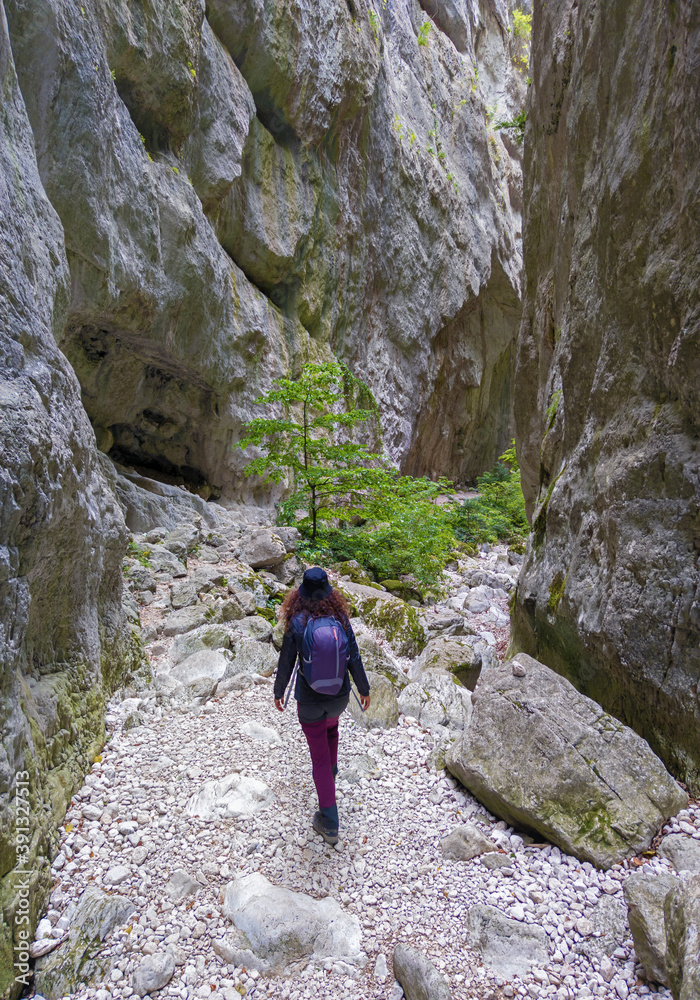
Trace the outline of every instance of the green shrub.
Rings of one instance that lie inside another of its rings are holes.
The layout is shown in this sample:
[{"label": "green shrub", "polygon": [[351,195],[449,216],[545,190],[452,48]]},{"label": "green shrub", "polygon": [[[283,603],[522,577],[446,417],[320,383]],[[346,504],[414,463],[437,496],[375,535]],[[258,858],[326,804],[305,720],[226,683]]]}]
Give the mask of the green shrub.
[{"label": "green shrub", "polygon": [[517,37],[525,41],[529,41],[532,33],[532,15],[525,13],[519,9],[513,10],[513,34]]},{"label": "green shrub", "polygon": [[128,544],[127,555],[132,558],[136,559],[142,566],[149,568],[151,564],[150,559],[151,551],[141,547],[136,544],[132,538]]},{"label": "green shrub", "polygon": [[428,43],[429,35],[431,28],[431,22],[428,20],[423,23],[418,32],[417,39],[419,46],[426,46]]}]

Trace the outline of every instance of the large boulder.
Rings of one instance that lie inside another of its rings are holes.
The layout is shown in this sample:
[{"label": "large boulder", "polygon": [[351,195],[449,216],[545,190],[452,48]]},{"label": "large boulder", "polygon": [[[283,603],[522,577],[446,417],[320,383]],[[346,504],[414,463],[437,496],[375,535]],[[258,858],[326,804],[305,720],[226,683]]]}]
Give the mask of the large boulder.
[{"label": "large boulder", "polygon": [[353,615],[358,617],[373,630],[379,632],[386,640],[396,655],[413,657],[419,655],[426,643],[425,631],[414,608],[389,594],[371,587],[340,580],[337,587],[349,601]]},{"label": "large boulder", "polygon": [[72,994],[91,983],[106,976],[112,965],[112,957],[105,953],[105,941],[116,927],[123,925],[135,910],[134,904],[126,897],[115,894],[109,894],[95,887],[87,887],[65,914],[70,922],[69,939],[56,951],[36,961],[36,990],[49,1000],[58,1000],[65,995]]},{"label": "large boulder", "polygon": [[439,636],[430,640],[420,655],[412,664],[409,674],[412,680],[419,680],[422,673],[428,669],[437,669],[451,674],[462,684],[470,690],[474,690],[482,668],[482,660],[481,653],[467,637]]},{"label": "large boulder", "polygon": [[395,946],[393,954],[393,965],[395,977],[403,989],[406,1000],[451,1000],[452,995],[448,984],[432,963],[420,952],[416,949],[403,943],[399,943]]},{"label": "large boulder", "polygon": [[231,634],[229,629],[223,625],[206,624],[194,629],[187,633],[176,636],[170,648],[169,657],[171,663],[176,664],[180,663],[197,652],[208,649],[212,650],[224,648],[229,648],[231,641]]},{"label": "large boulder", "polygon": [[700,875],[683,876],[665,897],[664,909],[666,924],[666,961],[669,983],[675,1000],[696,1000],[700,995]]},{"label": "large boulder", "polygon": [[268,677],[274,673],[277,667],[279,656],[272,643],[261,642],[243,637],[235,637],[232,641],[232,658],[227,667],[225,674],[226,678],[232,677],[242,674],[257,674]]},{"label": "large boulder", "polygon": [[206,823],[224,819],[246,819],[260,811],[269,808],[274,802],[273,794],[267,785],[258,778],[245,776],[235,772],[220,779],[207,782],[187,800],[183,811],[188,815],[197,816]]},{"label": "large boulder", "polygon": [[173,636],[182,635],[206,624],[208,619],[207,609],[201,604],[196,606],[184,607],[182,609],[171,612],[166,618],[163,633],[166,636]]},{"label": "large boulder", "polygon": [[357,691],[351,677],[352,690],[348,707],[350,715],[366,729],[385,729],[394,728],[398,724],[399,710],[396,694],[393,685],[384,675],[367,670],[367,677],[370,684],[370,707],[363,712],[356,698]]},{"label": "large boulder", "polygon": [[257,529],[244,536],[239,550],[237,554],[240,560],[255,569],[273,566],[283,562],[287,551],[283,541],[272,529]]},{"label": "large boulder", "polygon": [[365,669],[384,676],[396,687],[400,689],[408,683],[407,677],[400,669],[391,649],[386,641],[379,640],[362,626],[356,628],[356,624],[352,622],[358,647]]},{"label": "large boulder", "polygon": [[700,794],[700,682],[698,523],[700,468],[700,323],[697,298],[700,285],[700,182],[695,121],[699,99],[697,5],[691,0],[636,6],[625,0],[549,0],[536,6],[532,38],[532,84],[527,113],[527,166],[523,238],[525,259],[523,319],[519,334],[514,391],[517,451],[532,529],[513,604],[513,650],[522,649],[558,671],[611,714],[639,732],[674,775]]},{"label": "large boulder", "polygon": [[229,882],[224,892],[223,915],[233,923],[233,936],[229,943],[229,956],[236,964],[267,971],[282,972],[294,963],[331,958],[359,966],[364,964],[366,957],[361,948],[361,928],[357,916],[345,912],[339,903],[331,897],[320,899],[273,885],[259,872]]},{"label": "large boulder", "polygon": [[648,872],[645,865],[640,871],[629,876],[624,883],[624,896],[628,909],[628,919],[636,953],[648,979],[668,986],[669,982],[666,961],[665,899],[678,880],[673,874],[665,872]]},{"label": "large boulder", "polygon": [[217,650],[204,649],[196,652],[172,668],[169,676],[187,688],[203,677],[217,682],[223,679],[229,665],[229,660],[221,651]]},{"label": "large boulder", "polygon": [[578,692],[568,681],[530,657],[521,653],[516,660],[525,676],[515,676],[511,662],[482,674],[474,692],[472,722],[448,752],[445,765],[482,803],[508,823],[537,833],[579,858],[605,869],[646,849],[663,822],[687,804],[687,797],[641,737],[602,711],[598,705]]},{"label": "large boulder", "polygon": [[472,700],[470,691],[460,685],[450,676],[441,671],[425,670],[419,682],[413,682],[403,689],[398,699],[398,707],[402,714],[415,718],[428,728],[444,726],[460,734],[469,724],[472,713]]}]

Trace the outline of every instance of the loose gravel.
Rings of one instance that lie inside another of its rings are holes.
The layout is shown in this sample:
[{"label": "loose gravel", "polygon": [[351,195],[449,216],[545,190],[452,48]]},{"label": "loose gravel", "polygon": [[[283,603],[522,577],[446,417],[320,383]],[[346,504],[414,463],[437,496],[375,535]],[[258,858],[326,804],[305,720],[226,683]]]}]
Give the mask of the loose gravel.
[{"label": "loose gravel", "polygon": [[[671,870],[664,858],[637,859],[602,873],[548,845],[532,845],[489,813],[435,763],[435,738],[412,719],[401,718],[396,730],[367,732],[346,715],[341,719],[338,794],[341,828],[339,845],[330,848],[310,829],[316,799],[307,749],[292,704],[282,716],[274,709],[271,679],[260,679],[252,689],[232,692],[193,711],[145,701],[113,699],[107,717],[108,737],[104,750],[72,802],[61,831],[61,850],[53,865],[54,886],[49,917],[55,937],[66,932],[65,908],[89,885],[103,886],[129,897],[137,908],[134,917],[105,941],[115,965],[107,981],[73,994],[78,1000],[134,997],[130,978],[143,955],[173,949],[178,963],[173,977],[158,996],[236,1000],[242,995],[290,1000],[398,998],[403,994],[391,975],[391,955],[397,942],[408,942],[426,954],[449,982],[454,999],[514,997],[623,1000],[652,994],[670,998],[670,991],[645,982],[627,929],[610,958],[591,960],[577,951],[591,935],[589,918],[597,902],[606,895],[622,902],[623,880],[642,863],[654,872]],[[220,911],[224,887],[232,878],[260,871],[273,883],[320,898],[330,894],[360,918],[367,961],[363,970],[330,960],[287,977],[271,977],[226,965],[212,946],[229,928]],[[541,924],[551,940],[551,964],[509,981],[487,969],[466,945],[466,912],[475,903],[489,903],[518,921]],[[236,771],[265,780],[275,795],[275,805],[250,819],[207,823],[185,814],[185,801],[206,782]],[[508,863],[492,871],[478,858],[466,863],[443,860],[439,841],[467,819],[496,842]],[[185,869],[201,883],[196,895],[174,906],[163,889],[175,869]],[[664,830],[700,839],[700,808],[694,803]],[[273,745],[245,736],[241,727],[251,721],[277,729],[283,742]],[[155,622],[163,616],[162,583],[146,615]],[[122,724],[137,707],[146,724],[125,731]],[[497,644],[504,648],[504,622],[490,612]]]}]

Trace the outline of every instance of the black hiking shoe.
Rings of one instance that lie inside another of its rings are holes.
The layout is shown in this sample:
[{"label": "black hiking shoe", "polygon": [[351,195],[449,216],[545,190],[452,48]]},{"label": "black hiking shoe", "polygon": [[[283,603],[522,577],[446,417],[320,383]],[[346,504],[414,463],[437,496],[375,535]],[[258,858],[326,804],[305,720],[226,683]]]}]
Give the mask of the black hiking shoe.
[{"label": "black hiking shoe", "polygon": [[313,829],[320,834],[327,844],[334,845],[338,842],[338,825],[334,826],[324,817],[320,811],[314,813],[313,822]]}]

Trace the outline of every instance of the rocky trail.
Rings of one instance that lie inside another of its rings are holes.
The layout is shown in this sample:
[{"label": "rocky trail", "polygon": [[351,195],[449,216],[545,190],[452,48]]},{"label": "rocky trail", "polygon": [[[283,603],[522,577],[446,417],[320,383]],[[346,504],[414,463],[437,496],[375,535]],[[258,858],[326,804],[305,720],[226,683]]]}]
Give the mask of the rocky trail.
[{"label": "rocky trail", "polygon": [[[154,678],[119,694],[109,705],[107,743],[69,808],[52,871],[54,882],[49,911],[39,924],[34,954],[56,947],[36,962],[37,995],[124,1000],[154,993],[159,996],[232,1000],[240,995],[292,999],[330,998],[399,1000],[405,993],[393,977],[396,970],[413,1000],[416,981],[431,981],[429,998],[598,997],[614,1000],[671,992],[648,981],[632,944],[624,887],[640,868],[675,883],[675,868],[700,868],[700,809],[692,802],[665,829],[672,849],[599,870],[544,842],[534,842],[491,814],[444,768],[445,751],[468,720],[471,698],[447,675],[448,659],[466,644],[483,672],[497,669],[507,640],[507,590],[497,586],[518,573],[503,547],[453,566],[449,595],[436,607],[412,607],[431,639],[420,657],[411,648],[411,632],[379,625],[364,584],[333,577],[363,612],[354,621],[366,666],[373,672],[373,706],[365,719],[354,706],[341,720],[338,797],[341,826],[339,845],[329,848],[310,828],[316,801],[307,749],[291,703],[282,716],[273,708],[272,681],[280,635],[264,615],[270,594],[283,593],[300,569],[292,537],[238,521],[216,533],[194,523],[135,537],[125,571],[132,618],[139,616]],[[404,612],[413,606],[383,594],[383,607]],[[392,957],[398,944],[411,945],[432,963],[432,971],[410,950]]]}]

